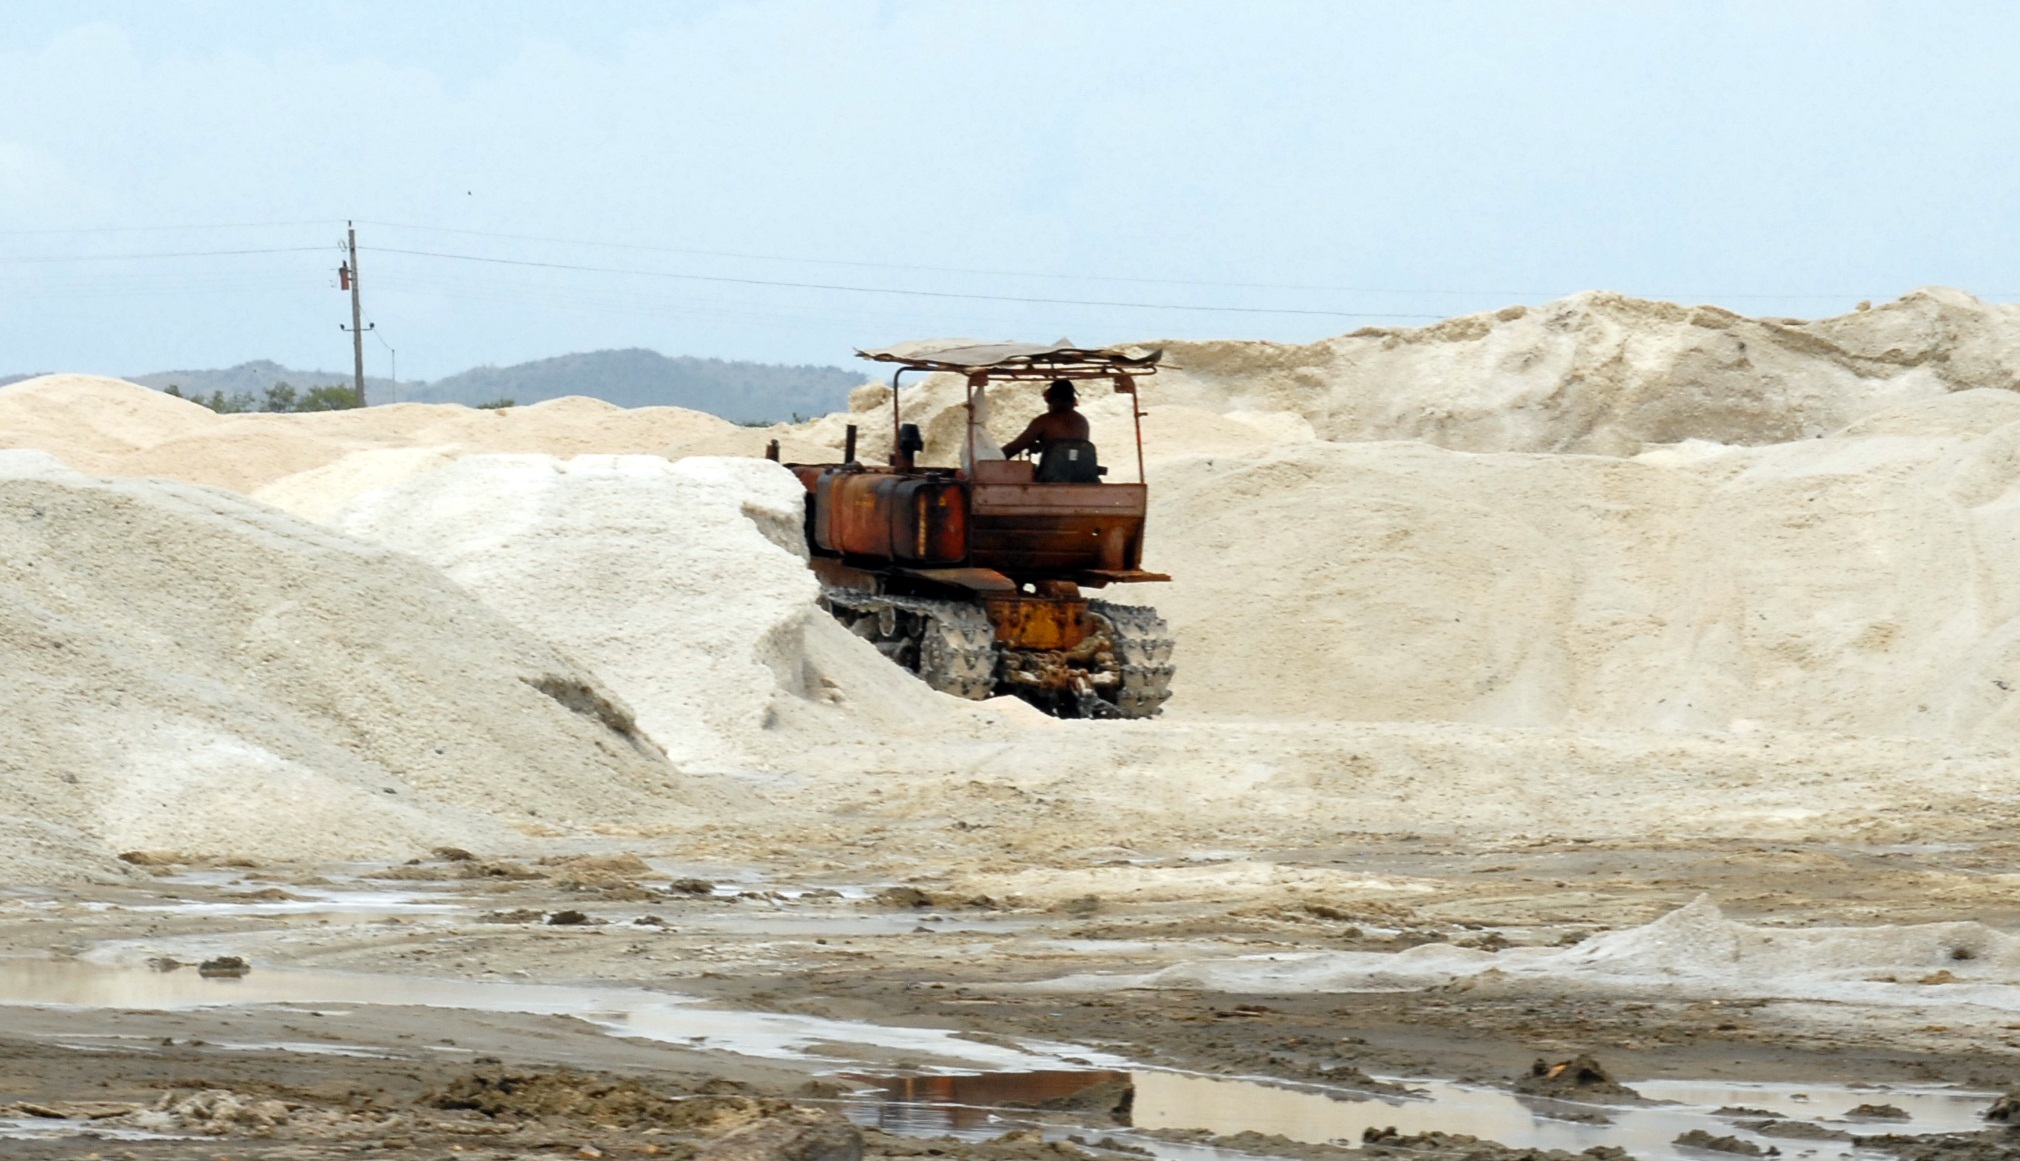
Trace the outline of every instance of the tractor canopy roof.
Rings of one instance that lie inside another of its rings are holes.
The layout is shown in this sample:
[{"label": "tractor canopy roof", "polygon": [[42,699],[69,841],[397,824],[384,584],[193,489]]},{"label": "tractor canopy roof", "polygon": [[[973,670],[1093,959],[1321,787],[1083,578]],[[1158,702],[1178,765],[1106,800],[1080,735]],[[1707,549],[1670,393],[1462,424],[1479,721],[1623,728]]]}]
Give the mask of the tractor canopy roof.
[{"label": "tractor canopy roof", "polygon": [[1051,344],[992,342],[970,339],[913,340],[882,349],[857,350],[858,356],[873,361],[899,364],[919,370],[949,372],[965,375],[985,374],[992,379],[1029,380],[1082,379],[1154,374],[1163,350],[1138,347],[1085,348],[1064,340]]}]

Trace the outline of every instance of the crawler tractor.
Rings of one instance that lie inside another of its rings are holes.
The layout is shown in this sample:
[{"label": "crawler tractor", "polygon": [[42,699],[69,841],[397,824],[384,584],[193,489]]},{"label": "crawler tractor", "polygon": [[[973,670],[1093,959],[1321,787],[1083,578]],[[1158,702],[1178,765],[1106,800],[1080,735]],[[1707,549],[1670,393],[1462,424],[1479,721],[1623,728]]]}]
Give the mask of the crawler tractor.
[{"label": "crawler tractor", "polygon": [[[856,462],[856,427],[849,426],[843,463],[789,464],[807,489],[806,531],[811,566],[821,580],[823,606],[844,625],[937,690],[972,700],[1013,693],[1056,717],[1139,718],[1155,716],[1170,693],[1172,640],[1165,622],[1149,607],[1089,599],[1082,590],[1171,579],[1140,568],[1146,508],[1138,379],[1154,373],[1161,352],[1077,348],[1066,345],[912,343],[898,348],[857,352],[866,359],[898,365],[892,376],[892,453],[885,467]],[[977,395],[991,383],[1043,384],[1102,381],[1129,397],[1136,438],[1137,483],[1107,483],[1094,446],[1085,440],[1048,441],[1037,458],[978,458]],[[900,413],[899,379],[909,371],[954,373],[966,380],[966,447],[959,468],[920,465],[923,437]]]}]

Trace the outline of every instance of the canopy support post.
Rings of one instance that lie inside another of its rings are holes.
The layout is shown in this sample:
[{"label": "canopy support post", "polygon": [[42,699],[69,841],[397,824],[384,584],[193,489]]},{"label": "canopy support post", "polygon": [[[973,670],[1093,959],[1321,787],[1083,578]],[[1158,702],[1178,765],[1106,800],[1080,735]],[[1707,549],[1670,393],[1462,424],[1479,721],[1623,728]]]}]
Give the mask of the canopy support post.
[{"label": "canopy support post", "polygon": [[964,462],[971,476],[974,472],[975,456],[975,397],[978,389],[985,389],[989,378],[986,372],[968,375],[966,383],[966,425]]},{"label": "canopy support post", "polygon": [[901,366],[894,371],[892,379],[893,437],[891,448],[890,462],[895,466],[900,455],[902,428],[899,401],[899,380],[904,372],[913,368]]},{"label": "canopy support post", "polygon": [[1119,374],[1114,377],[1115,392],[1129,394],[1131,401],[1131,407],[1139,472],[1139,484],[1147,483],[1145,467],[1141,420],[1144,414],[1140,406],[1140,399],[1135,382],[1131,376]]}]

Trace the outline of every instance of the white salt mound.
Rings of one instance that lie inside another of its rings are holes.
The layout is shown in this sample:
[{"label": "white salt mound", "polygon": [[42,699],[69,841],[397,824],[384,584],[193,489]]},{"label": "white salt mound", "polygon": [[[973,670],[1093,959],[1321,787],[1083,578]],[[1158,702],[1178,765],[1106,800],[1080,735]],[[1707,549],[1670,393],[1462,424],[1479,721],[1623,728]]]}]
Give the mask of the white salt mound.
[{"label": "white salt mound", "polygon": [[[1251,414],[1300,416],[1318,438],[1342,442],[1415,440],[1463,451],[1513,451],[1632,455],[1650,446],[1696,439],[1740,446],[1814,438],[1888,408],[1973,388],[2020,389],[2020,305],[1988,304],[1962,291],[1932,287],[1869,310],[1813,321],[1748,317],[1710,306],[1686,306],[1604,292],[1579,293],[1554,302],[1458,317],[1423,328],[1371,328],[1305,345],[1235,340],[1142,342],[1166,350],[1165,365],[1141,384],[1151,456],[1174,442],[1156,431],[1160,415],[1178,407],[1195,416],[1227,419]],[[956,463],[961,435],[962,379],[935,374],[903,388],[906,421],[920,423],[933,463]],[[867,455],[880,458],[890,447],[889,388],[871,384],[852,395],[851,415],[815,421],[806,432],[835,445],[843,422],[859,423]],[[1106,463],[1133,471],[1126,400],[1088,382],[1081,397]],[[1035,389],[991,387],[991,433],[1000,441],[1014,435],[1041,407]]]},{"label": "white salt mound", "polygon": [[1888,411],[1855,433],[1753,448],[1708,447],[1635,457],[1457,453],[1419,443],[1306,443],[1258,454],[1167,461],[1154,475],[1148,560],[1176,581],[1126,594],[1157,605],[1181,641],[1181,675],[1170,712],[1352,720],[1433,720],[1578,729],[1741,730],[1763,727],[2020,744],[2020,421],[2020,396],[1982,389]]},{"label": "white salt mound", "polygon": [[1989,304],[1961,291],[1933,287],[1869,310],[1813,321],[1746,317],[1708,305],[1693,307],[1602,292],[1581,293],[1549,304],[1464,316],[1422,328],[1372,328],[1305,346],[1233,342],[1162,343],[1174,368],[1159,398],[1222,410],[1231,406],[1296,411],[1326,440],[1416,439],[1459,450],[1633,454],[1646,445],[1702,439],[1731,444],[1763,444],[1815,437],[1887,407],[1973,387],[2020,388],[2020,306]]},{"label": "white salt mound", "polygon": [[788,458],[828,459],[833,451],[798,439],[785,429],[749,429],[705,413],[674,407],[626,408],[576,395],[522,407],[488,409],[407,403],[319,413],[218,415],[197,404],[116,379],[70,374],[43,376],[0,387],[0,448],[34,448],[50,452],[74,468],[95,474],[167,477],[254,493],[299,476],[298,486],[274,493],[277,503],[294,499],[319,510],[342,488],[381,486],[391,465],[369,460],[348,471],[331,469],[352,455],[425,448],[445,460],[468,454],[734,454],[760,457],[769,439],[783,439]]},{"label": "white salt mound", "polygon": [[421,556],[508,619],[585,663],[637,710],[640,727],[685,768],[749,769],[776,759],[804,765],[813,746],[831,733],[898,729],[974,712],[904,674],[817,608],[818,584],[804,562],[804,490],[792,473],[761,459],[694,457],[672,462],[652,456],[583,456],[570,459],[530,456],[472,456],[394,488],[366,492],[333,518],[345,532]]},{"label": "white salt mound", "polygon": [[1906,1006],[1954,1004],[2006,1012],[2020,1011],[2020,938],[1973,922],[1847,927],[1784,928],[1746,924],[1728,919],[1707,896],[1641,927],[1606,933],[1569,948],[1513,948],[1497,953],[1430,943],[1396,953],[1318,953],[1194,961],[1140,976],[1073,976],[1045,985],[1055,990],[1107,990],[1120,987],[1204,988],[1246,992],[1323,992],[1438,987],[1493,971],[1503,976],[1556,982],[1567,990],[1620,990],[1638,994],[1669,989],[1690,996],[1809,999]]},{"label": "white salt mound", "polygon": [[272,859],[402,858],[437,844],[489,845],[509,827],[684,821],[675,769],[626,723],[630,711],[591,674],[489,610],[417,560],[350,539],[219,490],[168,482],[92,479],[69,471],[41,452],[0,452],[0,671],[7,675],[0,725],[0,780],[7,789],[9,819],[0,833],[0,878],[20,882],[110,871],[110,856],[133,848]]},{"label": "white salt mound", "polygon": [[[1167,370],[1142,383],[1152,504],[1146,564],[1178,579],[1101,594],[1158,605],[1177,630],[1179,674],[1167,717],[1152,723],[1048,723],[935,695],[818,612],[800,553],[798,485],[772,464],[699,458],[702,451],[754,456],[775,437],[789,459],[830,459],[851,422],[870,461],[889,447],[889,389],[860,388],[849,411],[792,430],[754,431],[679,409],[624,410],[581,398],[498,412],[410,404],[308,416],[224,416],[114,380],[58,375],[0,389],[0,445],[45,447],[75,467],[111,474],[154,473],[225,485],[435,564],[483,603],[477,611],[571,657],[638,713],[641,731],[698,769],[820,771],[799,800],[816,817],[841,798],[916,817],[1020,815],[1033,850],[1068,849],[1099,830],[1209,843],[1237,830],[1261,841],[1361,826],[1617,834],[1906,835],[1932,818],[1889,811],[1890,803],[1943,801],[1947,817],[2001,826],[2013,744],[2020,741],[2020,409],[2020,310],[1941,290],[1806,324],[1594,293],[1415,329],[1372,329],[1315,344],[1170,343]],[[906,417],[927,429],[929,463],[959,460],[962,382],[936,375],[904,389]],[[1129,399],[1087,384],[1082,401],[1114,481],[1136,475]],[[1035,387],[992,389],[990,435],[1007,440],[1040,408]],[[229,652],[187,660],[194,675],[251,664]],[[384,643],[404,640],[376,607],[358,631]],[[107,495],[217,495],[94,483]],[[54,849],[47,829],[9,839],[18,851]],[[225,588],[250,566],[225,553]]]}]

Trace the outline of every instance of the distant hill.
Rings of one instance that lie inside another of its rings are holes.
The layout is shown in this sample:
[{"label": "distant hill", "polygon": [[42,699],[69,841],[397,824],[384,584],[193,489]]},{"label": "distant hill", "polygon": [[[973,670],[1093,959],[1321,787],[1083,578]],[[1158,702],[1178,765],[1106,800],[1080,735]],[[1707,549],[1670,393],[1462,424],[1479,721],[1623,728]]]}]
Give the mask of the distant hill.
[{"label": "distant hill", "polygon": [[[685,356],[670,357],[645,348],[572,354],[505,367],[480,367],[431,382],[389,380],[367,376],[367,397],[374,404],[397,401],[480,404],[507,398],[523,405],[567,395],[591,396],[625,407],[673,405],[709,412],[737,422],[782,421],[845,409],[848,393],[871,375],[832,366],[767,364]],[[277,382],[286,382],[299,389],[351,383],[350,373],[296,369],[261,359],[222,369],[164,371],[127,377],[132,381],[160,390],[174,385],[185,396],[248,395],[256,399]],[[32,375],[0,376],[0,386]]]},{"label": "distant hill", "polygon": [[484,403],[507,397],[523,405],[565,395],[587,395],[627,407],[674,405],[710,412],[738,422],[790,420],[794,416],[813,417],[845,408],[849,392],[870,376],[832,366],[767,364],[682,356],[670,357],[651,350],[634,348],[573,354],[505,367],[480,367],[423,385],[403,384],[401,398],[427,402]]},{"label": "distant hill", "polygon": [[[245,394],[257,398],[276,383],[285,382],[299,389],[352,384],[351,373],[292,369],[268,360],[257,360],[222,369],[166,371],[126,377],[131,381],[163,391],[173,385],[185,396],[210,396],[214,391],[229,396]],[[374,403],[390,402],[395,398],[392,381],[367,375],[366,381],[367,399]],[[401,384],[403,392],[414,384]]]}]

